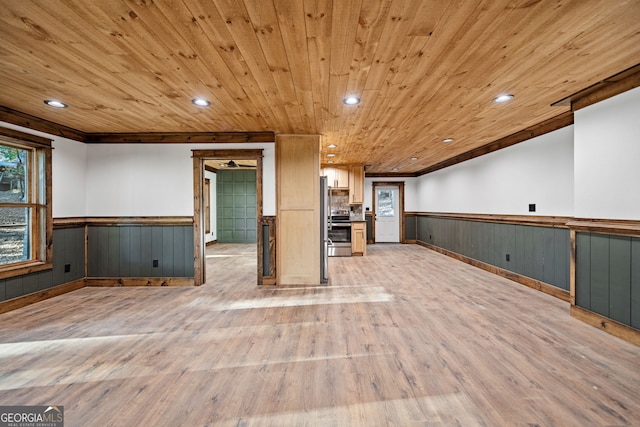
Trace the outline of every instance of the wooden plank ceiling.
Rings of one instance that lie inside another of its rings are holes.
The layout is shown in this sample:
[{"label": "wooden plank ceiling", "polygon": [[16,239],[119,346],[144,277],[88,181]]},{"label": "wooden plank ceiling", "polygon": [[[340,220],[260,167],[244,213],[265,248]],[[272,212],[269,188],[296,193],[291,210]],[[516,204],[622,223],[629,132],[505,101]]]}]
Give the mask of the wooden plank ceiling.
[{"label": "wooden plank ceiling", "polygon": [[[331,151],[336,164],[363,163],[371,165],[367,172],[416,172],[569,111],[570,107],[550,105],[640,62],[640,0],[627,0],[207,0],[2,0],[0,10],[0,106],[89,133],[188,132],[262,132],[319,134],[323,136],[322,162]],[[506,104],[492,104],[492,98],[503,93],[513,93],[516,99]],[[55,110],[42,102],[53,97],[69,104],[68,108]],[[210,99],[210,108],[198,108],[190,102],[195,96]],[[344,105],[343,100],[348,94],[362,98],[358,106]],[[449,137],[456,139],[451,144],[440,141]]]}]

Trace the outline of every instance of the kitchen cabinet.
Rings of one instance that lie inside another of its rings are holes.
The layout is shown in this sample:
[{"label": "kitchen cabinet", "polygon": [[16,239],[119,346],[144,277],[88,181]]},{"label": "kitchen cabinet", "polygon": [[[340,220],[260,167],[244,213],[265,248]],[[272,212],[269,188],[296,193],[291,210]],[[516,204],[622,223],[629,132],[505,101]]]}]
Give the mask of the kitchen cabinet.
[{"label": "kitchen cabinet", "polygon": [[364,204],[364,165],[358,165],[356,166],[351,166],[349,173],[349,204]]},{"label": "kitchen cabinet", "polygon": [[324,167],[322,170],[322,175],[327,177],[329,187],[334,188],[338,188],[349,189],[349,168],[345,167]]},{"label": "kitchen cabinet", "polygon": [[355,221],[351,223],[351,229],[352,237],[351,235],[352,249],[352,256],[364,256],[366,253],[366,221]]}]

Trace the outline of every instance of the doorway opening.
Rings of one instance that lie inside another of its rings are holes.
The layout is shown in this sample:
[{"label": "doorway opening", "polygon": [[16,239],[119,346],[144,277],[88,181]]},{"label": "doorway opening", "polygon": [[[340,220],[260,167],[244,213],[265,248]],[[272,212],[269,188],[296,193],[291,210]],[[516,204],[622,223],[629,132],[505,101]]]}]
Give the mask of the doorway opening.
[{"label": "doorway opening", "polygon": [[404,182],[372,182],[372,199],[374,211],[374,217],[372,223],[372,230],[374,238],[374,243],[402,243],[404,240],[403,232],[404,228]]},{"label": "doorway opening", "polygon": [[[214,283],[218,280],[231,280],[224,273],[231,270],[235,271],[233,279],[257,274],[256,283],[261,285],[262,273],[262,264],[259,250],[262,246],[262,235],[259,231],[259,225],[262,214],[262,166],[263,150],[239,150],[193,150],[194,168],[194,274],[195,284]],[[234,268],[226,269],[222,266],[227,263]],[[207,274],[208,263],[212,274]]]}]

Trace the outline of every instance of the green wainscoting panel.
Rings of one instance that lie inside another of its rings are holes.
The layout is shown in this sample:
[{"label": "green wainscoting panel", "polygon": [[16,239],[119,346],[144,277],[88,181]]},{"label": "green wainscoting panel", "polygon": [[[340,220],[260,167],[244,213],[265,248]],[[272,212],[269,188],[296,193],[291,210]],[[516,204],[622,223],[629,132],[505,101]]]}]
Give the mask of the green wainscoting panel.
[{"label": "green wainscoting panel", "polygon": [[430,218],[422,216],[418,216],[416,222],[416,240],[427,243],[431,243],[429,239],[429,230],[430,226],[429,222]]},{"label": "green wainscoting panel", "polygon": [[[374,240],[373,231],[373,215],[365,215],[366,227],[366,231],[367,241],[372,241]],[[414,222],[417,222],[418,218],[417,219],[416,217]],[[416,237],[414,237],[415,241]]]},{"label": "green wainscoting panel", "polygon": [[576,305],[604,316],[626,325],[640,329],[640,238],[602,234],[577,232],[576,237]]},{"label": "green wainscoting panel", "polygon": [[[515,250],[516,238],[516,225],[512,224],[500,224],[495,228],[496,244],[496,248],[495,265],[506,270],[515,271],[515,259],[516,254]],[[507,253],[509,256],[509,261],[507,261]]]},{"label": "green wainscoting panel", "polygon": [[[409,241],[413,241],[417,239],[416,232],[417,227],[416,222],[417,218],[416,215],[405,215],[404,220],[404,239]],[[370,240],[370,238],[369,221],[367,221],[367,239]]]},{"label": "green wainscoting panel", "polygon": [[[88,277],[194,277],[193,237],[193,226],[117,226],[88,226]],[[69,228],[55,228],[53,232],[53,269],[0,280],[0,302],[85,278],[85,230],[82,226]],[[158,267],[153,267],[153,260],[158,260]]]},{"label": "green wainscoting panel", "polygon": [[[128,231],[128,242],[129,252],[121,250],[121,264],[126,264],[126,267],[123,267],[123,271],[127,273],[129,277],[149,277],[142,274],[142,227],[120,227]],[[125,246],[124,241],[121,246]]]},{"label": "green wainscoting panel", "polygon": [[605,235],[591,234],[591,247],[590,270],[591,284],[590,288],[591,292],[591,310],[604,316],[609,317],[609,287],[610,273],[609,268],[610,264],[609,251],[609,236]]},{"label": "green wainscoting panel", "polygon": [[[171,225],[123,225],[112,226],[88,226],[88,250],[89,266],[88,277],[193,277],[194,272],[193,257],[193,226]],[[153,261],[158,261],[156,266]]]},{"label": "green wainscoting panel", "polygon": [[85,254],[84,247],[84,227],[76,227],[72,228],[55,228],[53,232],[53,269],[0,280],[0,301],[6,300],[26,295],[80,279],[84,277]]},{"label": "green wainscoting panel", "polygon": [[569,290],[570,286],[570,250],[566,250],[571,247],[570,234],[566,229],[557,228],[553,228],[554,238],[554,279],[553,283],[562,289]]},{"label": "green wainscoting panel", "polygon": [[514,235],[515,239],[514,254],[512,254],[511,261],[513,267],[513,271],[519,274],[529,277],[525,274],[526,266],[528,260],[525,255],[525,248],[527,244],[526,237],[526,232],[527,226],[519,225],[515,225]]},{"label": "green wainscoting panel", "polygon": [[220,170],[217,174],[216,186],[217,208],[217,242],[222,243],[257,243],[257,211],[256,170]]},{"label": "green wainscoting panel", "polygon": [[431,244],[515,273],[542,281],[565,290],[569,290],[569,258],[570,244],[569,229],[560,228],[502,223],[418,216],[416,223],[416,235],[418,241]]},{"label": "green wainscoting panel", "polygon": [[631,238],[622,236],[610,236],[610,266],[609,270],[610,274],[609,287],[609,316],[616,321],[629,325],[631,321]]},{"label": "green wainscoting panel", "polygon": [[550,227],[540,227],[536,230],[541,234],[541,243],[542,247],[540,251],[542,255],[542,277],[538,279],[546,283],[555,283],[555,268],[554,261],[556,257],[554,241],[554,229]]},{"label": "green wainscoting panel", "polygon": [[591,271],[590,267],[591,251],[591,235],[588,233],[576,233],[576,277],[575,300],[576,305],[590,310],[591,306]]},{"label": "green wainscoting panel", "polygon": [[631,243],[631,313],[630,326],[640,329],[640,238],[633,237]]}]

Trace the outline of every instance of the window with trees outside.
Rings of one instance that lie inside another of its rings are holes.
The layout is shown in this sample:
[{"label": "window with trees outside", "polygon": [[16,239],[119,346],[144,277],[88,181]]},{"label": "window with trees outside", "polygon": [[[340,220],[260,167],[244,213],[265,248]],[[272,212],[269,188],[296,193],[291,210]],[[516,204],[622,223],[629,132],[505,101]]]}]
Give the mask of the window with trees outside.
[{"label": "window with trees outside", "polygon": [[51,142],[46,139],[2,128],[0,132],[0,278],[24,274],[52,267],[52,230],[51,199]]}]

